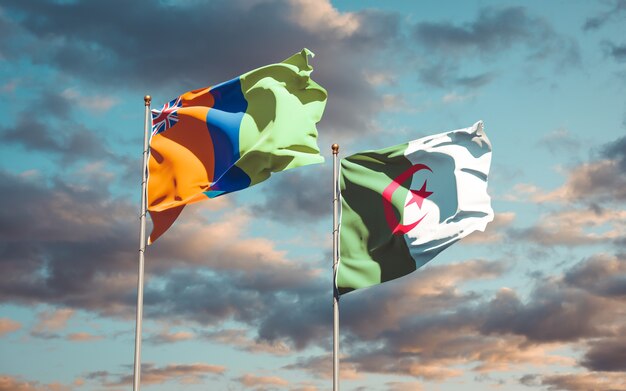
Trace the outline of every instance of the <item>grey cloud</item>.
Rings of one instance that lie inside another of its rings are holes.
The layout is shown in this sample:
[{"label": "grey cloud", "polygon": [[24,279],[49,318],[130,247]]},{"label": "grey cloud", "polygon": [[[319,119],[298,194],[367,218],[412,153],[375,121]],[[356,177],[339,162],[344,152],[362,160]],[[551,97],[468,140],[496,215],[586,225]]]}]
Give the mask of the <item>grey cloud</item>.
[{"label": "grey cloud", "polygon": [[539,224],[532,227],[522,229],[512,228],[507,230],[508,237],[531,242],[541,246],[582,246],[595,244],[603,242],[608,242],[611,240],[605,240],[596,238],[582,234],[578,231],[574,232],[569,231],[564,232],[549,230]]},{"label": "grey cloud", "polygon": [[535,289],[529,303],[524,305],[512,292],[502,292],[489,304],[485,320],[481,327],[481,331],[486,334],[495,333],[511,333],[524,336],[531,341],[537,342],[560,341],[576,341],[582,338],[587,338],[600,335],[602,331],[596,319],[604,310],[602,302],[582,292],[565,289],[553,284],[544,284]]},{"label": "grey cloud", "polygon": [[539,375],[535,374],[529,374],[522,376],[519,380],[520,383],[526,386],[537,386],[541,385],[539,377]]},{"label": "grey cloud", "polygon": [[626,371],[626,340],[622,338],[616,338],[614,339],[606,339],[592,343],[590,348],[585,354],[582,365],[591,370],[596,371],[601,371],[622,372]]},{"label": "grey cloud", "polygon": [[[322,218],[328,218],[332,211],[332,171],[327,164],[325,168],[314,166],[306,170],[288,171],[278,176],[264,189],[265,199],[262,204],[257,204],[254,208],[257,214],[270,217],[275,220],[293,224],[302,223],[309,224],[311,220],[318,220]],[[326,181],[320,180],[327,177]]]},{"label": "grey cloud", "polygon": [[[384,50],[386,44],[399,40],[399,15],[374,11],[363,11],[353,15],[359,26],[349,33],[325,19],[316,28],[305,28],[294,21],[293,14],[306,12],[303,4],[281,0],[273,0],[251,3],[243,1],[195,2],[189,6],[137,1],[129,3],[119,0],[107,3],[91,2],[53,3],[39,0],[30,2],[13,1],[6,5],[7,9],[21,15],[20,24],[41,42],[41,50],[36,50],[34,56],[40,53],[39,63],[54,66],[103,88],[129,88],[150,90],[153,96],[165,102],[183,91],[221,82],[257,67],[282,60],[305,46],[316,53],[314,79],[332,91],[324,121],[325,125],[351,134],[373,131],[372,118],[380,109],[380,96],[366,80],[365,70],[375,61],[370,56],[371,50]],[[154,26],[165,26],[156,32]],[[112,11],[124,8],[122,13]]]},{"label": "grey cloud", "polygon": [[[227,367],[202,363],[184,364],[170,364],[160,367],[150,363],[141,364],[141,379],[143,384],[160,384],[168,382],[175,382],[181,384],[185,384],[191,382],[196,382],[209,376],[221,376],[227,371]],[[86,374],[84,378],[94,381],[98,381],[102,386],[111,387],[127,386],[133,383],[133,375],[123,374],[106,371],[95,371]]]},{"label": "grey cloud", "polygon": [[[93,189],[57,181],[49,186],[0,171],[0,189],[9,208],[0,210],[0,300],[6,303],[42,303],[82,309],[109,316],[127,316],[133,313],[136,299],[136,280],[137,212],[125,200],[113,199],[105,188]],[[307,265],[283,262],[274,264],[259,260],[254,253],[241,254],[204,242],[214,250],[187,258],[179,251],[190,243],[164,240],[158,251],[149,250],[146,269],[145,316],[156,320],[174,317],[203,325],[221,323],[229,319],[257,327],[260,339],[290,341],[300,348],[326,337],[328,319],[323,293],[330,295],[330,283],[321,287],[320,280]],[[221,264],[224,260],[235,264],[229,268]],[[284,319],[293,319],[287,325]]]},{"label": "grey cloud", "polygon": [[597,201],[610,200],[626,200],[626,176],[619,166],[624,161],[605,161],[595,162],[574,168],[570,173],[568,180],[565,186],[568,192],[567,196],[570,200],[579,201],[586,201],[593,200]]},{"label": "grey cloud", "polygon": [[579,373],[564,373],[545,375],[537,375],[537,381],[531,385],[540,385],[544,387],[549,391],[587,391],[591,390],[598,391],[620,391],[626,389],[626,385],[623,374],[619,373],[595,372],[591,372]]},{"label": "grey cloud", "polygon": [[609,42],[607,43],[608,55],[609,55],[614,59],[619,62],[626,62],[626,44],[621,45],[617,45]]},{"label": "grey cloud", "polygon": [[459,66],[451,58],[443,58],[439,60],[433,58],[431,61],[419,68],[419,78],[422,83],[436,87],[443,88],[451,85],[466,89],[477,89],[487,85],[493,81],[496,76],[496,72],[485,72],[480,74],[467,76],[459,76]]},{"label": "grey cloud", "polygon": [[523,7],[512,7],[498,10],[490,9],[483,9],[474,21],[462,27],[456,26],[448,22],[437,23],[427,22],[419,23],[415,28],[413,33],[415,38],[428,48],[449,53],[458,53],[476,49],[482,52],[488,52],[504,48],[516,43],[526,41],[535,34],[534,30],[538,27],[540,31],[545,31],[545,25],[537,19],[529,17]]},{"label": "grey cloud", "polygon": [[489,56],[501,54],[515,45],[524,45],[528,51],[527,60],[553,60],[560,71],[566,66],[576,65],[580,63],[580,56],[577,44],[573,39],[561,35],[554,31],[547,21],[531,15],[522,7],[509,7],[507,8],[483,8],[474,20],[463,25],[456,25],[450,22],[422,22],[414,26],[412,36],[424,49],[424,65],[420,66],[419,77],[426,84],[441,87],[451,85],[469,88],[476,88],[488,84],[493,78],[496,72],[489,72],[473,77],[459,77],[456,63],[464,56],[472,56],[485,60]]},{"label": "grey cloud", "polygon": [[[420,318],[429,314],[442,312],[469,304],[480,297],[475,292],[460,292],[456,283],[456,279],[467,281],[495,278],[505,273],[506,269],[505,265],[499,262],[490,262],[482,260],[474,260],[462,263],[444,266],[430,265],[393,283],[383,285],[346,295],[343,299],[342,312],[344,316],[343,324],[348,327],[358,339],[376,339],[378,334],[381,330],[392,329],[402,323],[414,318]],[[379,310],[390,307],[390,303],[394,303],[399,308],[409,307],[411,311],[405,314],[401,311],[386,310],[383,314]]]},{"label": "grey cloud", "polygon": [[610,159],[615,159],[618,161],[619,165],[622,170],[626,171],[626,136],[625,136],[604,145],[602,149],[602,155]]},{"label": "grey cloud", "polygon": [[[594,158],[587,162],[573,166],[569,170],[565,184],[549,193],[533,190],[531,196],[534,201],[541,202],[574,203],[585,204],[589,210],[581,210],[581,214],[578,219],[573,219],[573,213],[569,210],[565,210],[551,214],[549,219],[528,230],[511,230],[511,233],[517,233],[524,237],[542,244],[582,244],[606,241],[611,236],[601,234],[589,235],[583,232],[581,225],[592,226],[597,223],[604,224],[614,221],[612,214],[620,211],[612,210],[610,204],[626,200],[626,176],[624,172],[626,168],[626,137],[621,137],[600,147],[594,154]],[[541,144],[565,144],[567,149],[572,149],[578,146],[578,142],[570,137],[566,131],[556,131],[541,140]],[[577,224],[563,224],[557,223],[577,221]]]},{"label": "grey cloud", "polygon": [[324,290],[322,286],[317,292],[322,292],[315,295],[300,296],[296,306],[292,300],[277,301],[271,309],[271,313],[262,319],[258,331],[259,337],[264,340],[273,341],[281,337],[288,336],[293,342],[296,349],[302,349],[313,342],[328,347],[329,331],[332,327],[332,315],[328,304],[332,295],[330,288],[326,290],[327,294],[323,294]]},{"label": "grey cloud", "polygon": [[14,126],[0,129],[0,138],[3,142],[17,144],[29,151],[51,153],[60,157],[63,162],[68,163],[80,158],[88,158],[93,161],[102,158],[114,158],[103,139],[94,131],[71,121],[64,121],[58,125],[53,122],[42,122],[28,113],[22,113]]},{"label": "grey cloud", "polygon": [[47,116],[56,119],[69,119],[73,105],[71,101],[61,94],[47,89],[42,91],[40,95],[32,104],[34,106],[38,108],[38,116],[41,117]]},{"label": "grey cloud", "polygon": [[457,84],[463,87],[472,88],[478,88],[488,84],[495,78],[495,74],[492,72],[488,72],[480,74],[477,75],[464,77],[460,77],[456,79],[456,84]]},{"label": "grey cloud", "polygon": [[608,22],[612,20],[618,19],[621,12],[626,12],[626,0],[615,0],[612,8],[595,16],[588,18],[583,26],[583,30],[587,31],[592,30],[598,29],[603,26]]},{"label": "grey cloud", "polygon": [[567,272],[564,277],[564,281],[570,285],[587,291],[596,295],[607,297],[626,297],[626,263],[623,259],[606,255],[597,255],[576,265]]},{"label": "grey cloud", "polygon": [[171,333],[160,332],[162,333],[153,334],[146,337],[145,335],[142,341],[158,345],[166,344],[170,344],[195,338],[195,335],[191,333],[185,333],[179,334],[175,333],[169,334]]},{"label": "grey cloud", "polygon": [[554,154],[557,152],[561,152],[569,155],[578,152],[581,147],[581,142],[566,130],[564,129],[558,129],[541,138],[537,143],[538,146],[547,149],[550,153]]},{"label": "grey cloud", "polygon": [[[610,304],[622,296],[602,297],[592,292],[605,292],[579,276],[593,274],[594,262],[589,260],[569,271],[570,279],[542,281],[525,302],[514,294],[505,292],[490,300],[476,292],[463,292],[457,288],[460,283],[499,276],[506,271],[505,265],[496,262],[472,261],[454,265],[430,265],[410,278],[342,297],[344,342],[353,362],[363,371],[401,373],[431,379],[453,376],[455,372],[447,369],[450,363],[471,362],[483,367],[494,362],[526,362],[523,354],[534,345],[558,341],[569,342],[608,337],[621,322]],[[59,181],[46,185],[2,172],[0,189],[10,207],[0,211],[0,298],[3,302],[42,303],[84,309],[105,315],[122,316],[134,313],[136,274],[136,212],[125,200],[113,200],[105,188],[97,191]],[[161,320],[176,318],[201,325],[218,325],[231,320],[255,328],[259,341],[281,341],[300,350],[312,345],[328,348],[330,343],[330,277],[318,276],[302,264],[298,269],[290,264],[255,264],[256,259],[249,259],[250,269],[226,266],[211,258],[208,253],[189,258],[180,253],[189,242],[163,241],[160,250],[149,252],[144,310],[146,318]],[[439,368],[433,372],[415,370],[424,365]],[[219,257],[244,257],[224,250]],[[238,266],[244,258],[235,260]]]},{"label": "grey cloud", "polygon": [[252,338],[248,336],[248,332],[244,329],[221,329],[223,330],[211,331],[199,331],[197,335],[201,338],[211,341],[229,345],[237,349],[253,353],[257,353],[262,352],[282,356],[290,354],[291,350],[286,344],[279,340],[269,341],[258,338]]},{"label": "grey cloud", "polygon": [[[532,353],[535,346],[557,342],[569,344],[592,341],[608,341],[615,336],[615,331],[626,326],[617,308],[624,302],[622,296],[608,297],[598,295],[567,276],[578,275],[584,270],[597,268],[595,259],[588,259],[569,269],[562,278],[551,278],[538,281],[527,300],[523,300],[511,290],[504,289],[488,302],[481,296],[453,296],[436,310],[409,313],[397,318],[389,303],[401,313],[403,307],[402,298],[389,296],[380,301],[367,300],[360,302],[359,311],[364,314],[359,323],[371,322],[367,333],[353,324],[344,326],[357,338],[344,337],[344,346],[348,345],[349,360],[359,371],[379,373],[393,373],[434,380],[458,376],[452,365],[473,363],[476,371],[486,371],[492,366],[521,364],[527,362],[539,365],[547,359],[542,349],[537,356]],[[592,346],[593,354],[589,353],[584,362],[591,366],[592,358],[597,358],[596,364],[604,359],[601,348]],[[547,378],[528,375],[523,382],[528,385],[548,384]],[[423,307],[421,296],[412,296],[413,308]],[[393,326],[379,321],[381,317],[391,319]],[[363,344],[364,340],[377,342],[376,346]],[[599,376],[594,382],[605,384]],[[610,350],[607,355],[618,354]],[[597,276],[602,278],[604,271]]]}]

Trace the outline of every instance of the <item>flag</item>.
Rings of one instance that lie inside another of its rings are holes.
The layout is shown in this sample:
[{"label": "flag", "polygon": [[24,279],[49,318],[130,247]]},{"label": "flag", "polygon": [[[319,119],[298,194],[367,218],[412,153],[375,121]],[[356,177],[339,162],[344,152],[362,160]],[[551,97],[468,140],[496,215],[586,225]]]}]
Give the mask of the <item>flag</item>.
[{"label": "flag", "polygon": [[309,78],[313,68],[308,63],[309,50],[305,49],[282,62],[262,67],[231,80],[214,86],[187,92],[165,104],[161,109],[152,111],[153,124],[151,137],[148,182],[148,208],[154,225],[148,243],[153,242],[171,226],[186,205],[246,188],[265,180],[273,173],[296,167],[323,162],[317,143],[316,123],[320,120],[325,107],[327,95],[325,89]]},{"label": "flag", "polygon": [[339,259],[335,283],[340,294],[388,281],[408,274],[425,264],[450,245],[476,230],[483,231],[494,216],[487,190],[487,180],[491,159],[491,146],[480,121],[468,128],[446,132],[385,149],[358,153],[342,160],[340,178],[341,209]]}]

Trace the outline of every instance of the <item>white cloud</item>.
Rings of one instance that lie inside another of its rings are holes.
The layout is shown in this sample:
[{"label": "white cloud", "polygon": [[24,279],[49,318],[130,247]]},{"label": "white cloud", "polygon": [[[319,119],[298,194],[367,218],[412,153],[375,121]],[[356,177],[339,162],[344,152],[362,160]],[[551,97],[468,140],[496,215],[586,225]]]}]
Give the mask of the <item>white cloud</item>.
[{"label": "white cloud", "polygon": [[303,28],[311,32],[317,33],[330,31],[334,34],[338,34],[342,37],[349,36],[359,29],[360,23],[356,15],[349,13],[341,13],[327,0],[289,0],[293,4],[291,18]]}]

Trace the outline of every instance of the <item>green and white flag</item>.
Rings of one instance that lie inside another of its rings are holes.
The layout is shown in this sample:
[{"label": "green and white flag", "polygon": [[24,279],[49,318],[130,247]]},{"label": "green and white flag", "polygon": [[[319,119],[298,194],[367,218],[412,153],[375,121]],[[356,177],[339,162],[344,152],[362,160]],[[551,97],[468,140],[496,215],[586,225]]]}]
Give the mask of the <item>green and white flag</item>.
[{"label": "green and white flag", "polygon": [[479,121],[471,127],[430,136],[389,148],[358,153],[342,160],[340,177],[341,211],[339,262],[335,282],[340,294],[388,281],[409,274],[429,261],[447,247],[476,230],[483,231],[494,216],[487,190],[487,181],[491,160],[491,145],[483,129],[483,122]]}]

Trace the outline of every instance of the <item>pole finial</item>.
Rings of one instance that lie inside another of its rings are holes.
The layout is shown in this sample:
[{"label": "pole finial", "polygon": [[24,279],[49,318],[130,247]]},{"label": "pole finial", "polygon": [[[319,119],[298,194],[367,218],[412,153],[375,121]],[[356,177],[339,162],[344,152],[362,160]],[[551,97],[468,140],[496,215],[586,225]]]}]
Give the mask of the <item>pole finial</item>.
[{"label": "pole finial", "polygon": [[339,145],[335,143],[336,144],[332,144],[331,149],[332,147],[332,153],[335,155],[337,155],[339,150]]},{"label": "pole finial", "polygon": [[145,95],[144,97],[144,101],[146,106],[150,105],[151,101],[151,96],[149,95]]}]

